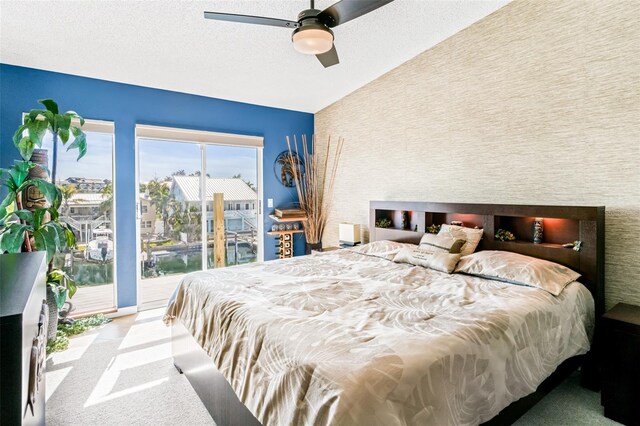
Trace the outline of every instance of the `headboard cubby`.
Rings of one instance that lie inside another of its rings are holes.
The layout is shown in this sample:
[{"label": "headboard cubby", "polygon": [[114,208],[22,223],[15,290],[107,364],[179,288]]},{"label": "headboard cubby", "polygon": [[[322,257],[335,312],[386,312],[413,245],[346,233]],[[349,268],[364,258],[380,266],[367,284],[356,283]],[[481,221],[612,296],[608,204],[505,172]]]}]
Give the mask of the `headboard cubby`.
[{"label": "headboard cubby", "polygon": [[[483,228],[483,238],[477,250],[501,250],[514,252],[555,262],[569,267],[582,275],[580,280],[593,294],[596,305],[596,313],[598,317],[604,313],[604,221],[605,206],[555,206],[448,203],[404,201],[370,201],[369,241],[390,240],[417,244],[430,225],[449,224],[453,221],[460,221],[467,227]],[[543,218],[543,241],[538,244],[533,242],[534,218]],[[509,230],[516,237],[515,241],[499,241],[494,238],[497,229]],[[375,227],[381,218],[386,218],[392,221],[392,227],[388,228]],[[404,211],[408,212],[412,226],[408,229],[402,229]],[[563,247],[563,243],[572,243],[580,240],[581,246],[579,251]]]}]

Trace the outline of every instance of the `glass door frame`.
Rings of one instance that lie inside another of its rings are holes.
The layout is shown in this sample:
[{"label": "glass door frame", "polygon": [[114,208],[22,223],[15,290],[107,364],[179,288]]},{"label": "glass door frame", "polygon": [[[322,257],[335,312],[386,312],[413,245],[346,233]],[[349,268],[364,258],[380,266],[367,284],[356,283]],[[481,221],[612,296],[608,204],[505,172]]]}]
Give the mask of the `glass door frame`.
[{"label": "glass door frame", "polygon": [[[111,138],[111,174],[112,196],[112,216],[111,221],[113,248],[112,266],[113,286],[113,290],[112,294],[113,300],[113,305],[109,307],[105,307],[95,311],[80,312],[79,316],[85,316],[88,314],[97,314],[101,313],[108,314],[112,314],[118,311],[118,272],[117,241],[118,237],[117,226],[117,199],[116,176],[116,125],[114,121],[89,118],[85,118],[84,124],[81,125],[80,120],[76,118],[72,119],[71,125],[82,128],[83,132],[88,133],[108,134]],[[21,122],[24,121],[24,117],[30,113],[23,111]],[[91,150],[91,143],[88,141],[88,149]],[[24,130],[23,136],[27,136],[27,130]],[[72,297],[67,300],[73,303]],[[57,148],[64,149],[61,145]],[[47,130],[47,135],[51,131]],[[75,316],[72,312],[71,317]]]},{"label": "glass door frame", "polygon": [[257,262],[264,262],[264,231],[263,190],[263,137],[259,136],[233,134],[168,127],[136,124],[135,131],[135,193],[136,205],[135,209],[136,235],[136,305],[138,311],[157,308],[157,306],[143,306],[141,299],[141,282],[142,278],[141,237],[140,221],[141,217],[140,192],[140,140],[153,140],[194,144],[199,146],[201,155],[200,191],[201,205],[201,234],[202,248],[201,252],[203,271],[209,270],[208,265],[208,256],[207,241],[208,228],[206,188],[207,170],[207,159],[206,146],[222,146],[248,148],[256,149],[257,221],[257,243],[258,251]]}]

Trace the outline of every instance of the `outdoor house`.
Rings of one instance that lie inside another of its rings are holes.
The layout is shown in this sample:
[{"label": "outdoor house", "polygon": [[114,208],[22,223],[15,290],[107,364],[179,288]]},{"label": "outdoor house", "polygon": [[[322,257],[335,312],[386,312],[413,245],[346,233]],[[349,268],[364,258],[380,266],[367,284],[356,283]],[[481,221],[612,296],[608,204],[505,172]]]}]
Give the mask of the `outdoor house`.
[{"label": "outdoor house", "polygon": [[105,199],[104,195],[100,193],[89,192],[83,193],[78,192],[72,195],[69,199],[64,201],[63,217],[75,232],[78,242],[85,243],[91,240],[94,230],[98,228],[112,228],[109,212],[102,210],[100,205],[104,205]]},{"label": "outdoor house", "polygon": [[157,220],[156,209],[149,198],[148,194],[141,194],[139,198],[140,210],[140,232],[141,236],[147,236],[158,233],[162,226],[162,222]]},{"label": "outdoor house", "polygon": [[[107,197],[101,193],[89,192],[79,192],[70,196],[68,200],[64,200],[62,213],[65,220],[72,228],[75,233],[79,243],[87,243],[91,238],[94,230],[101,228],[112,229],[110,203]],[[155,208],[151,203],[147,196],[142,195],[139,199],[141,216],[140,221],[141,235],[153,234],[157,232],[156,227],[161,227],[156,220],[156,212]]]},{"label": "outdoor house", "polygon": [[[230,231],[255,231],[257,226],[256,213],[257,193],[242,178],[207,178],[206,197],[208,201],[212,201],[215,193],[222,193],[224,197],[225,218],[225,230]],[[200,190],[200,178],[196,176],[173,176],[170,191],[172,195],[184,208],[189,207],[200,208],[201,203]],[[207,202],[207,229],[209,233],[213,232],[213,219],[212,202]]]},{"label": "outdoor house", "polygon": [[101,192],[110,182],[109,180],[105,179],[92,178],[74,177],[70,177],[59,183],[59,184],[64,185],[74,185],[78,191],[97,192]]}]

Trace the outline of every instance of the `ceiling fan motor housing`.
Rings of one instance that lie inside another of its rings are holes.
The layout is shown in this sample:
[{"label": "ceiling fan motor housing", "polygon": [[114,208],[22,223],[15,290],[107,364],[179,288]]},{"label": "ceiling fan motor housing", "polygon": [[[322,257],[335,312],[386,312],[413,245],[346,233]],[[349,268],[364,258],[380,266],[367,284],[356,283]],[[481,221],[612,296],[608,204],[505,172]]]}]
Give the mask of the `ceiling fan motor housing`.
[{"label": "ceiling fan motor housing", "polygon": [[333,46],[334,35],[333,31],[317,19],[317,16],[320,11],[316,9],[309,9],[301,12],[298,16],[300,26],[293,31],[292,36],[292,40],[296,49],[302,53],[309,54],[319,54],[329,51]]},{"label": "ceiling fan motor housing", "polygon": [[308,9],[301,11],[298,15],[298,21],[300,22],[303,20],[310,18],[314,18],[318,16],[321,12],[321,11],[317,9],[311,8],[312,9]]}]

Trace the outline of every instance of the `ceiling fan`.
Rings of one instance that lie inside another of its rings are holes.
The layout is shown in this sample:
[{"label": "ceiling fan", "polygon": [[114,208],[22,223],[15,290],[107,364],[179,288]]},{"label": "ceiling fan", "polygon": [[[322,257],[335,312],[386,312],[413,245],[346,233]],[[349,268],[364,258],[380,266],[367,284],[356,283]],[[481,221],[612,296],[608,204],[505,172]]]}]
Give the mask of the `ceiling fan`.
[{"label": "ceiling fan", "polygon": [[298,13],[298,21],[293,21],[274,18],[226,13],[204,12],[204,18],[210,19],[235,22],[274,26],[294,29],[292,39],[295,49],[302,53],[315,55],[325,68],[339,63],[338,54],[333,43],[334,39],[332,28],[364,15],[389,3],[394,0],[341,0],[322,11],[314,8],[314,0],[310,0],[310,8]]}]

